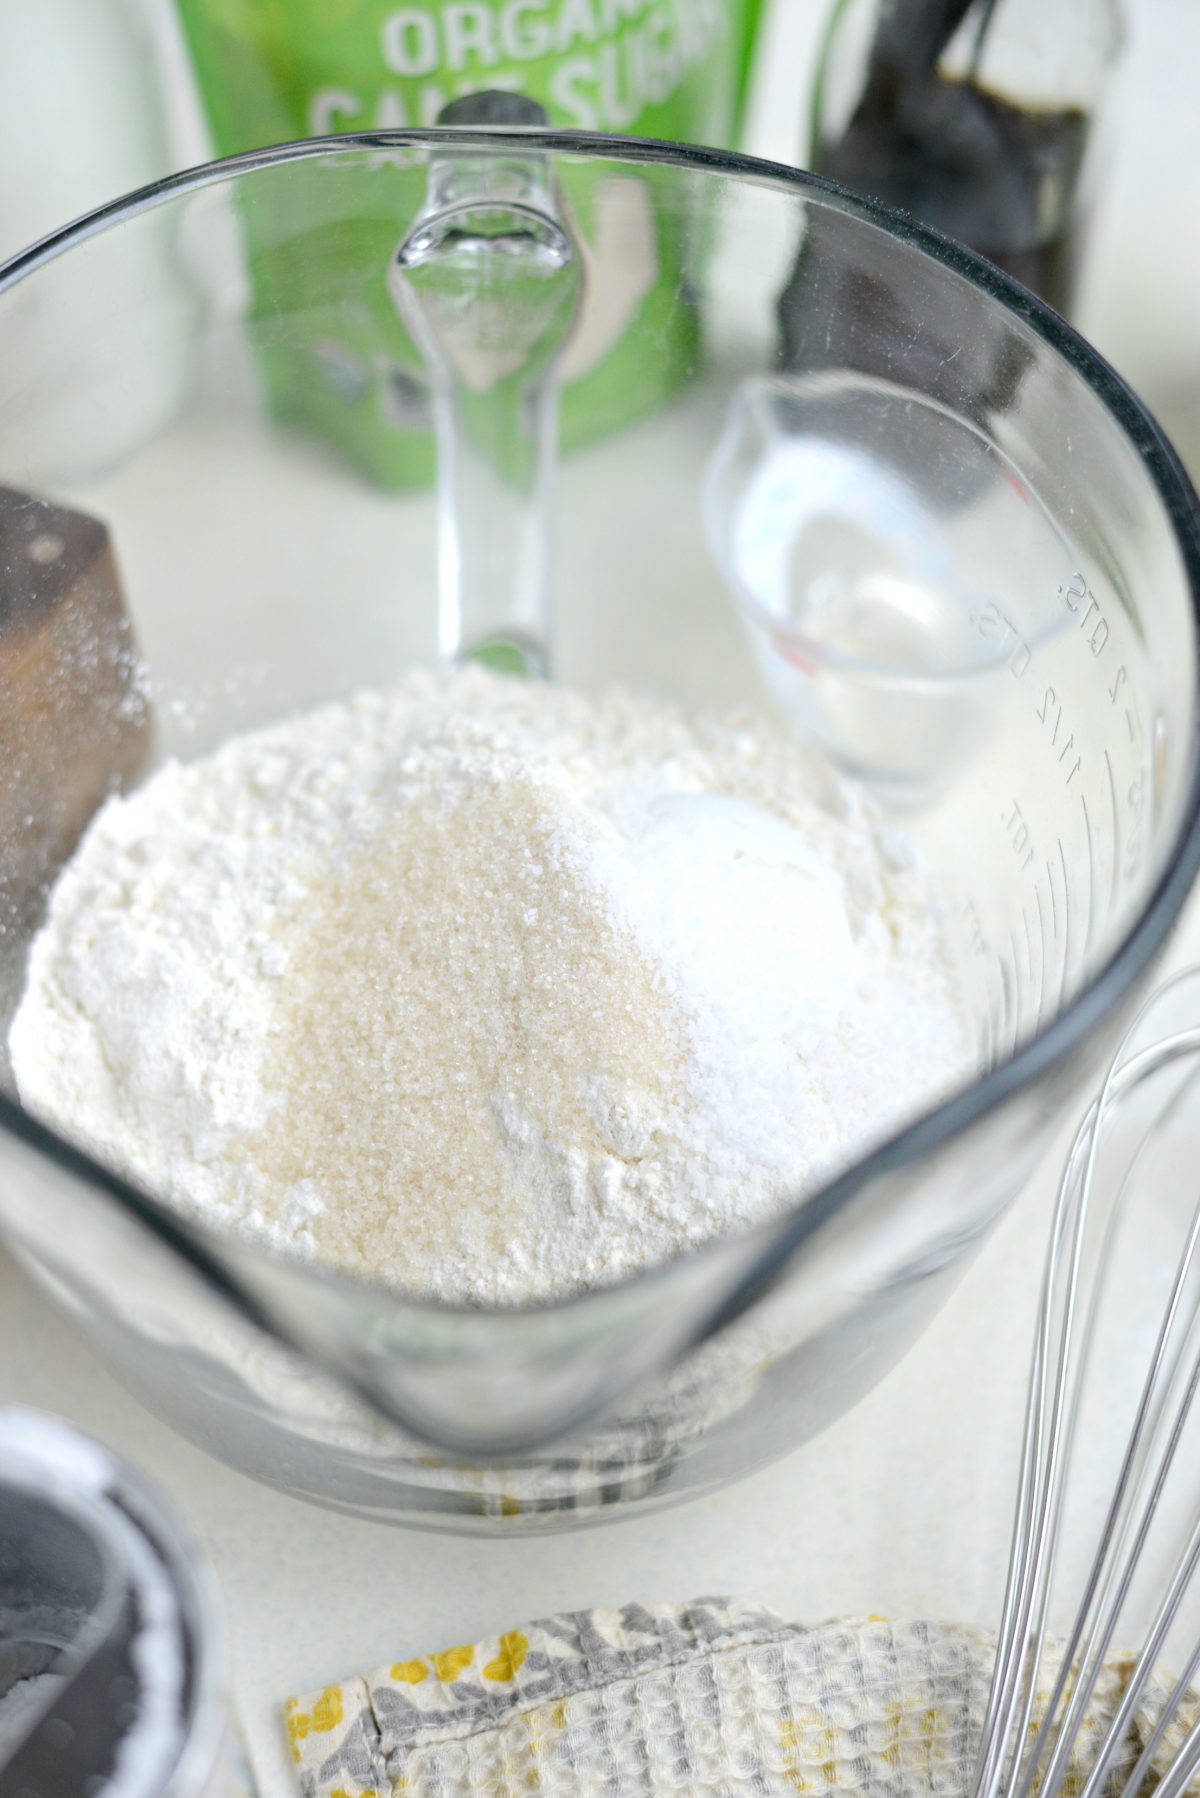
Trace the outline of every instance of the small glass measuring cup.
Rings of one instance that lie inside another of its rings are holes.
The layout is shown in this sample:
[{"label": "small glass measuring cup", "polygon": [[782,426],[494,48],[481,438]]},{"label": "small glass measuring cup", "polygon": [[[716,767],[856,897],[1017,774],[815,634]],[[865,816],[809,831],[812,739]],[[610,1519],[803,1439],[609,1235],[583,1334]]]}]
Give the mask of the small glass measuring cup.
[{"label": "small glass measuring cup", "polygon": [[741,606],[747,636],[764,680],[783,713],[838,764],[898,804],[927,802],[987,740],[1002,707],[1007,680],[1024,678],[1037,647],[1065,631],[1070,616],[1040,572],[1066,553],[1058,528],[992,436],[939,401],[867,372],[824,370],[804,376],[751,376],[736,392],[711,460],[705,488],[705,517],[711,548]]}]

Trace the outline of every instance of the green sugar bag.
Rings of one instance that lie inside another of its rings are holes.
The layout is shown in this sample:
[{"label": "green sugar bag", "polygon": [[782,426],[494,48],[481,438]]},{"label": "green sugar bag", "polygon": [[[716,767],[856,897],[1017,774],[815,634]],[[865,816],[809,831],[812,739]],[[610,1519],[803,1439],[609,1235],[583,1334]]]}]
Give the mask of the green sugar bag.
[{"label": "green sugar bag", "polygon": [[[312,135],[429,126],[449,100],[491,88],[519,91],[544,106],[552,126],[729,146],[739,130],[761,0],[423,0],[177,0],[216,148],[223,155]],[[422,363],[388,296],[387,267],[424,192],[425,166],[413,152],[365,154],[341,172],[327,161],[273,172],[244,191],[240,210],[253,283],[250,332],[277,416],[317,431],[384,486],[426,482],[434,459]],[[567,165],[562,173],[566,204],[587,265],[583,309],[564,360],[559,442],[568,450],[650,412],[685,379],[697,360],[699,332],[694,300],[680,288],[680,251],[663,229],[654,202],[655,171]]]}]

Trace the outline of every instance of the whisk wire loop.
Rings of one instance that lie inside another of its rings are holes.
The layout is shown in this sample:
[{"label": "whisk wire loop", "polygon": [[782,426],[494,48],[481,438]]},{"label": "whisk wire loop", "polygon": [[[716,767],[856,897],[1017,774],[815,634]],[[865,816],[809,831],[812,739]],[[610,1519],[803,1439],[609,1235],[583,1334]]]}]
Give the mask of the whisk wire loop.
[{"label": "whisk wire loop", "polygon": [[[1155,1339],[1115,1483],[1049,1698],[1042,1702],[1039,1683],[1046,1646],[1050,1596],[1087,1368],[1091,1363],[1120,1223],[1134,1197],[1146,1147],[1200,1081],[1200,1028],[1184,1028],[1136,1052],[1131,1046],[1153,1008],[1200,972],[1190,967],[1163,984],[1139,1011],[1113,1057],[1071,1144],[1056,1197],[1041,1289],[1029,1379],[1009,1564],[996,1657],[973,1782],[971,1798],[1056,1798],[1067,1779],[1072,1757],[1120,1625],[1200,1384],[1200,1283],[1193,1277],[1200,1255],[1200,1200],[1194,1212]],[[1071,1783],[1081,1798],[1098,1798],[1130,1738],[1159,1656],[1200,1561],[1200,1492],[1191,1533],[1174,1565],[1090,1769]],[[1123,1786],[1124,1798],[1135,1798],[1156,1775],[1155,1798],[1179,1798],[1200,1766],[1200,1716],[1164,1766],[1164,1744],[1200,1666],[1198,1642]],[[1110,1128],[1137,1091],[1159,1073],[1191,1060],[1197,1063],[1157,1111],[1105,1209],[1096,1201],[1097,1173]],[[1089,1253],[1097,1227],[1101,1232],[1098,1251]]]}]

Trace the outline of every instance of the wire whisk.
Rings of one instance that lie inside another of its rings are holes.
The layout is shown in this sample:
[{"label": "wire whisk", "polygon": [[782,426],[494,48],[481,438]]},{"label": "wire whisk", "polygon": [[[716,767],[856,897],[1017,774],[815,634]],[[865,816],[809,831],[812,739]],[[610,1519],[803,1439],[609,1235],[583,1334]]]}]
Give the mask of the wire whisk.
[{"label": "wire whisk", "polygon": [[[1120,1225],[1135,1220],[1144,1151],[1200,1081],[1200,1027],[1180,1030],[1136,1051],[1133,1044],[1153,1010],[1200,972],[1193,967],[1167,981],[1143,1007],[1118,1049],[1072,1143],[1057,1194],[1037,1316],[1010,1559],[998,1646],[972,1790],[973,1798],[1053,1798],[1065,1788],[1076,1798],[1118,1791],[1129,1798],[1153,1786],[1156,1798],[1177,1798],[1200,1767],[1200,1718],[1190,1725],[1180,1712],[1200,1665],[1200,1639],[1164,1700],[1156,1664],[1200,1560],[1200,1470],[1177,1452],[1200,1384],[1200,1199],[1192,1212],[1096,1546],[1047,1699],[1039,1698],[1052,1577],[1063,1528],[1063,1497],[1077,1442],[1081,1395],[1095,1353],[1103,1299],[1112,1293]],[[1156,1522],[1164,1517],[1163,1493],[1174,1467],[1180,1480],[1193,1480],[1187,1503],[1191,1530],[1176,1557],[1136,1650],[1122,1671],[1126,1681],[1090,1766],[1068,1770],[1103,1673],[1128,1621],[1130,1592]],[[1109,1181],[1111,1132],[1140,1088],[1171,1066],[1185,1073],[1140,1136],[1120,1182]],[[1114,1190],[1107,1200],[1096,1197],[1102,1185]]]}]

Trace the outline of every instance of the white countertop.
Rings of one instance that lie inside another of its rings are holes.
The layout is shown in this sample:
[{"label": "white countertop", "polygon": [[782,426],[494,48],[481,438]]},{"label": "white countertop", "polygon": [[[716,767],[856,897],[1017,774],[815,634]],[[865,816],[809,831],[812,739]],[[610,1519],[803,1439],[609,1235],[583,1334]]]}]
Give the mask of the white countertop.
[{"label": "white countertop", "polygon": [[[405,1533],[328,1514],[259,1487],[210,1460],[143,1411],[101,1368],[49,1299],[0,1254],[0,1399],[59,1411],[111,1445],[157,1482],[208,1549],[224,1586],[242,1718],[264,1798],[287,1798],[293,1789],[277,1714],[282,1699],[353,1671],[485,1635],[558,1609],[733,1591],[809,1620],[836,1612],[939,1615],[992,1624],[998,1611],[1034,1301],[1055,1165],[1049,1160],[922,1341],[878,1389],[822,1437],[736,1487],[678,1510],[577,1535],[497,1542]],[[1200,9],[1179,0],[1126,0],[1132,34],[1117,103],[1119,134],[1100,204],[1081,324],[1156,411],[1195,473],[1200,473],[1200,120],[1192,85],[1200,59]],[[752,149],[786,160],[799,140],[799,95],[806,91],[818,5],[780,0],[772,18],[753,110]],[[1195,903],[1172,960],[1200,952],[1200,908]]]}]

